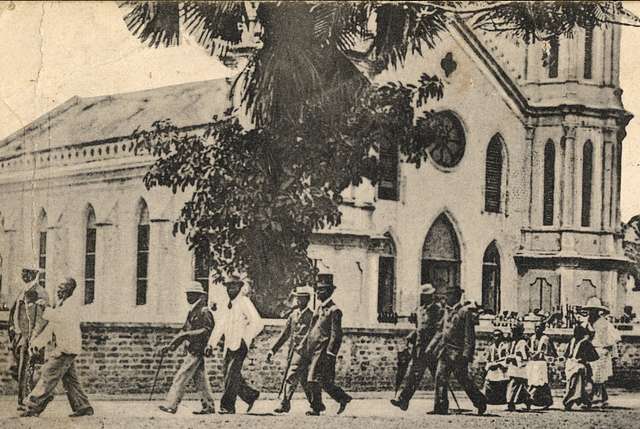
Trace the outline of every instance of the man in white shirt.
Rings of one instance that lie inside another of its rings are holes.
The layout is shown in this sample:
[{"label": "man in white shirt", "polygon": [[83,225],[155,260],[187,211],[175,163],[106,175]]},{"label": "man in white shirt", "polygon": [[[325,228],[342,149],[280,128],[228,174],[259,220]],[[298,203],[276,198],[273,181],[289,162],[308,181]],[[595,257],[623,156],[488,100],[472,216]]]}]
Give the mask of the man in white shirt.
[{"label": "man in white shirt", "polygon": [[240,292],[245,284],[238,276],[231,276],[230,280],[224,283],[229,300],[228,304],[218,303],[215,318],[215,327],[209,342],[207,354],[211,354],[211,350],[216,346],[222,337],[224,337],[224,393],[220,401],[220,414],[234,414],[236,398],[239,397],[248,404],[247,412],[249,412],[259,396],[259,392],[247,383],[241,375],[243,362],[254,339],[263,330],[263,324],[260,316],[250,299]]},{"label": "man in white shirt", "polygon": [[51,343],[52,347],[47,360],[42,368],[40,379],[25,401],[27,409],[21,416],[26,417],[38,416],[53,398],[54,391],[61,379],[73,412],[69,417],[77,417],[94,415],[94,411],[80,385],[75,368],[75,357],[81,353],[82,345],[82,338],[80,326],[80,303],[76,297],[72,297],[76,287],[76,281],[72,278],[68,278],[56,288],[56,302],[54,306],[45,308],[42,318],[48,322],[46,326],[32,342],[31,347],[38,350]]}]

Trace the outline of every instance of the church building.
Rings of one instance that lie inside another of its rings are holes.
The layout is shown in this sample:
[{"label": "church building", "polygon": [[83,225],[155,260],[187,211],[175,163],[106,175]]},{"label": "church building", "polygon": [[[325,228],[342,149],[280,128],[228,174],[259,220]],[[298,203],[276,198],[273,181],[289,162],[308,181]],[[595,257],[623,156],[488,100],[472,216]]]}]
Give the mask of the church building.
[{"label": "church building", "polygon": [[[395,145],[380,151],[385,179],[375,186],[367,183],[344,191],[343,223],[337,228],[315,232],[309,253],[322,273],[331,274],[337,287],[335,299],[343,310],[345,326],[365,328],[389,327],[397,315],[407,315],[416,308],[421,283],[431,282],[438,291],[463,287],[466,299],[476,301],[493,314],[509,310],[523,314],[539,308],[548,311],[584,304],[589,297],[597,296],[616,314],[622,311],[626,298],[625,275],[629,262],[624,254],[620,214],[620,176],[622,144],[630,114],[623,107],[619,81],[620,27],[612,25],[529,45],[470,28],[462,21],[453,23],[435,49],[409,57],[400,69],[383,71],[374,80],[415,83],[421,74],[438,75],[445,83],[443,99],[429,101],[423,108],[440,114],[449,128],[447,137],[430,145],[429,161],[418,167],[404,163]],[[208,270],[202,256],[190,253],[182,236],[172,236],[173,222],[188,196],[165,189],[146,190],[141,179],[154,160],[147,154],[135,153],[131,133],[138,128],[149,128],[154,121],[168,118],[181,128],[197,130],[226,109],[230,82],[224,79],[185,84],[130,93],[91,97],[74,97],[0,142],[0,301],[8,306],[20,287],[20,267],[35,263],[45,270],[44,282],[49,289],[67,275],[77,279],[84,298],[83,319],[88,322],[132,322],[175,323],[183,319],[187,306],[182,296],[182,285],[193,278],[208,284]],[[265,319],[278,319],[285,294],[255,291],[258,310]]]}]

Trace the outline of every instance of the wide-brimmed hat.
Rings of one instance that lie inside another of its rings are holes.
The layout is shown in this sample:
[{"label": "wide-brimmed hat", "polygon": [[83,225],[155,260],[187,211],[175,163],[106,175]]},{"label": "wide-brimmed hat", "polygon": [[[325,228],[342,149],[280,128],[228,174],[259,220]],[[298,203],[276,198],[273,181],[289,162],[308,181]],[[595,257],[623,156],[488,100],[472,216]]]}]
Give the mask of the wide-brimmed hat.
[{"label": "wide-brimmed hat", "polygon": [[305,297],[310,298],[313,293],[312,289],[311,289],[307,287],[296,287],[290,294],[294,297]]},{"label": "wide-brimmed hat", "polygon": [[190,281],[185,288],[185,293],[194,293],[207,294],[207,293],[203,286],[200,282],[196,281]]},{"label": "wide-brimmed hat", "polygon": [[240,276],[234,274],[230,276],[223,283],[224,287],[231,286],[242,286],[244,285],[244,281],[240,278]]},{"label": "wide-brimmed hat", "polygon": [[583,307],[584,310],[598,310],[602,312],[607,314],[610,312],[608,308],[604,306],[599,298],[594,296],[594,297],[589,298],[586,303]]},{"label": "wide-brimmed hat", "polygon": [[428,283],[421,285],[420,294],[423,295],[431,295],[435,293],[436,291],[432,284]]},{"label": "wide-brimmed hat", "polygon": [[494,332],[493,330],[492,335],[497,336],[497,335],[504,336],[504,334],[502,330],[498,329],[494,329]]}]

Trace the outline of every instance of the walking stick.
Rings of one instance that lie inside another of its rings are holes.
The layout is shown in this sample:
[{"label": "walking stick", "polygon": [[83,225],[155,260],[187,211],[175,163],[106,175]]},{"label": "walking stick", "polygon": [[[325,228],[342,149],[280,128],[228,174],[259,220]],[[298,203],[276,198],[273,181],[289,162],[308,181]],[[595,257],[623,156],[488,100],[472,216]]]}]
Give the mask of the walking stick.
[{"label": "walking stick", "polygon": [[157,369],[153,382],[152,388],[150,393],[149,400],[150,402],[152,399],[153,394],[155,391],[155,389],[158,377],[159,374],[162,366],[163,360],[166,354],[166,350],[164,349],[163,349],[160,356],[160,360]]},{"label": "walking stick", "polygon": [[456,404],[459,414],[461,411],[461,409],[457,399],[452,389],[449,389],[449,393],[450,392],[453,399]]},{"label": "walking stick", "polygon": [[280,398],[284,390],[285,385],[286,383],[287,375],[291,365],[293,354],[293,349],[291,349],[288,358],[286,369],[284,373],[280,388],[278,395],[278,398]]}]

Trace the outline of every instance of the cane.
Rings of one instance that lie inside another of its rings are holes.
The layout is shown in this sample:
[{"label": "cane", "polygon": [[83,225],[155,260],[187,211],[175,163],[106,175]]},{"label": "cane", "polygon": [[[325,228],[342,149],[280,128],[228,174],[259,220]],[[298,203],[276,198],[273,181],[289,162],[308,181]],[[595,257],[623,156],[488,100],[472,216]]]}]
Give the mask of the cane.
[{"label": "cane", "polygon": [[287,365],[280,388],[278,395],[278,398],[280,398],[282,394],[283,393],[287,378],[288,372],[290,368],[293,356],[293,350],[288,358]]},{"label": "cane", "polygon": [[149,400],[150,402],[152,399],[153,394],[155,391],[155,389],[158,377],[162,366],[163,360],[165,356],[167,351],[163,348],[160,355],[160,359],[155,375],[153,382],[152,388],[150,393]]},{"label": "cane", "polygon": [[449,393],[450,392],[453,399],[456,404],[456,405],[458,409],[458,413],[462,412],[461,411],[461,409],[457,399],[452,389],[449,389]]}]

